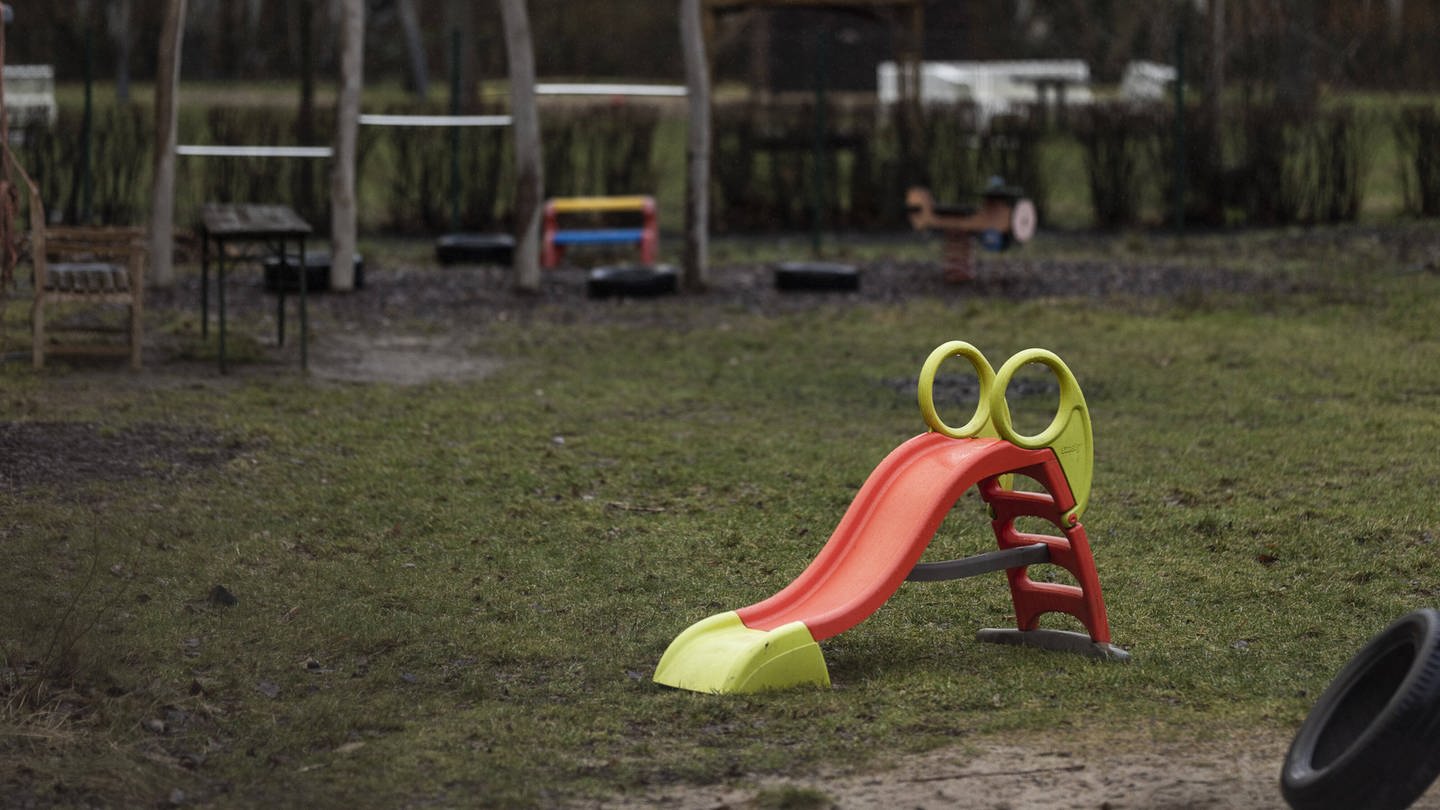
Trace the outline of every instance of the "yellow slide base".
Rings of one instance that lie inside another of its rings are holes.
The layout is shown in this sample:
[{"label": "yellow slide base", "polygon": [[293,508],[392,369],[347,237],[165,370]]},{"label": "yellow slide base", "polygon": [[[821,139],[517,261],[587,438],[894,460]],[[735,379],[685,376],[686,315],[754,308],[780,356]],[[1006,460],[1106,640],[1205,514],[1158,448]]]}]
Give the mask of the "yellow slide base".
[{"label": "yellow slide base", "polygon": [[771,631],[754,630],[745,626],[736,612],[730,611],[709,617],[687,628],[669,646],[657,666],[653,681],[665,685],[704,693],[750,693],[808,685],[829,687],[830,681],[821,651],[803,622],[796,621]]}]

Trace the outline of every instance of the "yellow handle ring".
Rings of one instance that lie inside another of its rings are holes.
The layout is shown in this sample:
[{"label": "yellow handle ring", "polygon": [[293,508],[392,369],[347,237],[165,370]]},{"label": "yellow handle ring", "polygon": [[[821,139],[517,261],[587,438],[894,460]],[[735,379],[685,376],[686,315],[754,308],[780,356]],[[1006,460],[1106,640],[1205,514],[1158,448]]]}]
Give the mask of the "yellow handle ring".
[{"label": "yellow handle ring", "polygon": [[[967,342],[955,340],[944,343],[931,352],[922,366],[917,387],[919,405],[925,422],[933,430],[951,438],[967,438],[977,435],[991,419],[992,410],[991,395],[996,379],[996,373],[988,361],[977,348]],[[954,356],[962,356],[971,363],[979,380],[979,394],[974,414],[961,428],[951,427],[941,419],[935,407],[933,393],[934,377],[943,361]],[[1004,412],[1003,389],[1000,410]]]},{"label": "yellow handle ring", "polygon": [[[996,374],[995,385],[990,394],[992,401],[991,407],[997,431],[1002,438],[1022,448],[1034,450],[1051,446],[1064,433],[1077,409],[1083,411],[1086,407],[1079,385],[1069,367],[1054,353],[1044,349],[1034,348],[1019,352],[1004,363]],[[1038,363],[1046,366],[1055,374],[1061,392],[1055,416],[1049,426],[1039,434],[1028,436],[1016,432],[1005,404],[1008,387],[1018,369],[1030,363]]]}]

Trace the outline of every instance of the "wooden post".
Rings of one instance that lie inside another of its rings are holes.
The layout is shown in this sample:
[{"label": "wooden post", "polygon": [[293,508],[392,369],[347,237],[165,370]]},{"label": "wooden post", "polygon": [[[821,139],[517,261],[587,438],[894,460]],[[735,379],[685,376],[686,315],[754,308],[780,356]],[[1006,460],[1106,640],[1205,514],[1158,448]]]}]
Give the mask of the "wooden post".
[{"label": "wooden post", "polygon": [[[5,28],[13,12],[9,4],[0,4],[0,313],[4,309],[13,281],[14,270],[18,261],[18,243],[15,218],[18,208],[18,191],[12,184],[13,169],[11,153],[9,149],[9,126],[4,104],[3,78],[5,57]],[[4,341],[4,322],[0,318],[0,346]]]},{"label": "wooden post", "polygon": [[155,143],[149,238],[149,250],[152,271],[149,276],[153,285],[159,287],[173,286],[175,279],[173,264],[175,153],[177,134],[179,69],[187,0],[168,0],[158,47],[155,114]]},{"label": "wooden post", "polygon": [[396,6],[406,47],[409,75],[410,90],[416,98],[423,101],[428,96],[429,76],[423,44],[423,36],[414,0],[399,0]]},{"label": "wooden post", "polygon": [[685,213],[685,244],[683,256],[682,280],[686,290],[699,291],[708,285],[708,246],[709,180],[712,141],[709,63],[699,0],[680,0],[680,34],[686,74],[688,115],[686,158],[687,175]]},{"label": "wooden post", "polygon": [[535,91],[535,71],[532,41],[525,0],[499,0],[508,54],[512,123],[516,164],[514,272],[516,288],[528,292],[538,292],[540,287],[540,237],[544,184],[541,142]]},{"label": "wooden post", "polygon": [[1175,120],[1173,152],[1175,179],[1172,203],[1175,231],[1183,236],[1185,225],[1186,177],[1185,130],[1186,126],[1184,90],[1185,80],[1185,9],[1181,6],[1177,19],[1174,50],[1176,66],[1176,78],[1174,84],[1174,110]]},{"label": "wooden post", "polygon": [[[343,291],[353,290],[355,284],[354,261],[357,236],[356,161],[359,113],[363,70],[365,0],[344,0],[341,8],[340,55],[340,81],[336,104],[336,126],[331,183],[331,247],[330,286],[332,290]],[[303,255],[300,259],[300,273],[306,273]]]}]

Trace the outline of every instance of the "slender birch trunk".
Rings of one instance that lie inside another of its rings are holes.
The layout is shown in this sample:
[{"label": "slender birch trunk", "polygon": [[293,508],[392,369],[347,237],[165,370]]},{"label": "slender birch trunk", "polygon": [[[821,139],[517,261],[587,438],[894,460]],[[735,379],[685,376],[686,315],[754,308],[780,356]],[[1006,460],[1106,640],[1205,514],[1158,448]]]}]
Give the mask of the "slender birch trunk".
[{"label": "slender birch trunk", "polygon": [[711,151],[711,106],[708,68],[701,15],[700,0],[680,0],[680,33],[687,87],[688,121],[686,156],[687,173],[685,210],[685,240],[682,277],[685,288],[694,291],[704,290],[708,283],[708,240],[709,186]]},{"label": "slender birch trunk", "polygon": [[508,56],[512,123],[516,159],[515,221],[514,283],[521,291],[538,292],[540,287],[540,234],[544,185],[540,134],[535,92],[535,68],[530,28],[525,0],[500,0]]},{"label": "slender birch trunk", "polygon": [[336,125],[331,183],[331,248],[330,287],[335,290],[346,291],[354,289],[354,259],[357,237],[356,159],[357,155],[358,122],[363,74],[365,0],[344,0],[341,10],[340,53],[340,80],[336,106]]},{"label": "slender birch trunk", "polygon": [[159,43],[157,61],[155,117],[155,143],[149,236],[151,269],[149,276],[152,286],[169,287],[175,283],[173,255],[176,141],[177,137],[179,69],[187,2],[183,0],[168,0]]},{"label": "slender birch trunk", "polygon": [[417,98],[423,99],[428,95],[429,79],[428,66],[424,50],[422,32],[415,6],[414,0],[398,0],[397,5],[398,14],[405,42],[410,71],[410,89]]}]

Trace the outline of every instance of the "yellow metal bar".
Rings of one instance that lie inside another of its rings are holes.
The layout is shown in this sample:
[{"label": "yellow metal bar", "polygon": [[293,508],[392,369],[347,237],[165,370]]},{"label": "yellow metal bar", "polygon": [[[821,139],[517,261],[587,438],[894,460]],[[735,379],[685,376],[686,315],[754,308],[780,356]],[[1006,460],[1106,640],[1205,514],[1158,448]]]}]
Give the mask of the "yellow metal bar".
[{"label": "yellow metal bar", "polygon": [[653,203],[653,197],[641,195],[631,196],[597,197],[576,197],[554,198],[549,201],[552,210],[557,213],[600,212],[642,210]]}]

